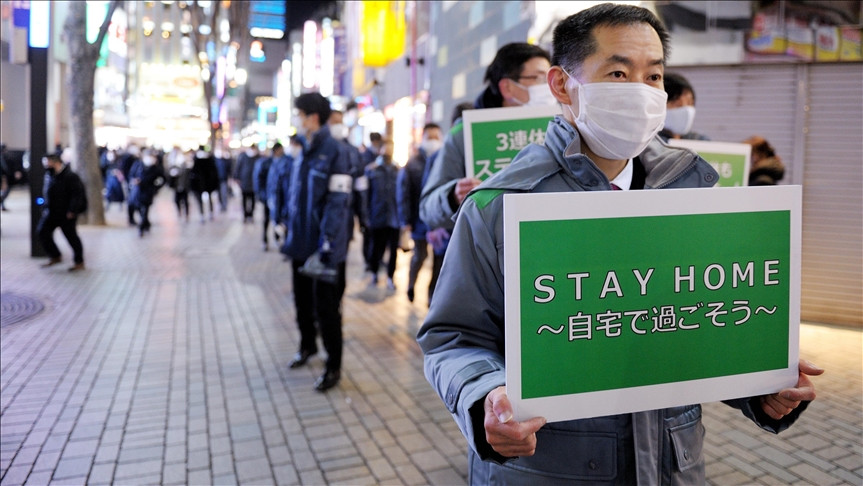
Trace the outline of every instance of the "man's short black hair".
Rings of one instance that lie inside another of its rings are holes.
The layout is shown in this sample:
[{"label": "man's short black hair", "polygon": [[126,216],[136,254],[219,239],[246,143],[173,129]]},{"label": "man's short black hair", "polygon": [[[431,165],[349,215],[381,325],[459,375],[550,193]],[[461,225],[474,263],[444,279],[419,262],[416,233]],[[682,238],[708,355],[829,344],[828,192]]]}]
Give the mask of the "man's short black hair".
[{"label": "man's short black hair", "polygon": [[685,77],[677,73],[666,72],[663,77],[664,81],[664,87],[667,97],[668,102],[672,102],[680,98],[687,91],[691,92],[693,97],[693,103],[695,100],[695,92],[691,85]]},{"label": "man's short black hair", "polygon": [[277,142],[276,142],[271,149],[273,153],[274,153],[279,150],[283,149],[283,145],[281,143]]},{"label": "man's short black hair", "polygon": [[382,136],[380,133],[376,132],[371,132],[369,135],[370,142],[381,142],[382,140]]},{"label": "man's short black hair", "polygon": [[598,48],[594,34],[596,28],[602,26],[622,26],[643,23],[649,24],[657,33],[663,47],[663,61],[667,60],[669,49],[669,34],[661,21],[651,12],[644,8],[628,5],[605,3],[583,10],[564,19],[556,26],[553,32],[553,50],[552,65],[560,66],[572,75],[579,71],[586,58],[596,52]]},{"label": "man's short black hair", "polygon": [[423,133],[424,133],[431,129],[436,129],[440,130],[440,126],[436,123],[430,122],[424,125],[423,129]]},{"label": "man's short black hair", "polygon": [[487,68],[485,74],[484,81],[488,83],[491,90],[494,94],[499,94],[498,83],[503,79],[517,79],[521,74],[523,64],[531,59],[539,57],[544,58],[551,63],[551,57],[546,50],[538,46],[526,43],[509,43],[500,48],[491,64]]},{"label": "man's short black hair", "polygon": [[318,115],[319,124],[322,126],[326,124],[331,114],[331,109],[330,102],[319,93],[315,92],[313,93],[305,93],[296,98],[295,103],[295,107],[299,110],[303,111],[307,116],[314,114]]},{"label": "man's short black hair", "polygon": [[59,153],[54,152],[49,152],[42,157],[46,159],[50,162],[62,163],[62,160]]}]

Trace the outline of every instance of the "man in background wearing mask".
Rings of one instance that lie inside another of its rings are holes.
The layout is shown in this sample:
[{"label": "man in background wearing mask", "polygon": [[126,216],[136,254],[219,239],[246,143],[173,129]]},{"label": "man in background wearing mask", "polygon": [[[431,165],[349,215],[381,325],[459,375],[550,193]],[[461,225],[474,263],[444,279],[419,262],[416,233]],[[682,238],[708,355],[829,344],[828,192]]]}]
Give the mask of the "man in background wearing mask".
[{"label": "man in background wearing mask", "polygon": [[[529,193],[712,187],[719,177],[706,161],[685,150],[666,146],[656,136],[664,121],[666,96],[662,88],[669,35],[658,19],[649,10],[628,5],[601,4],[566,18],[557,25],[553,34],[554,58],[546,80],[564,112],[549,123],[544,145],[531,145],[521,151],[510,166],[482,183],[462,204],[435,296],[417,339],[425,355],[425,374],[454,416],[468,442],[472,484],[704,484],[705,477],[700,405],[559,422],[547,426],[543,416],[517,422],[505,389],[505,362],[503,249],[503,192]],[[727,401],[764,429],[776,433],[788,427],[816,395],[808,375],[823,371],[801,360],[798,385],[775,394]]]},{"label": "man in background wearing mask", "polygon": [[692,128],[696,112],[695,107],[695,94],[691,85],[685,77],[676,73],[664,73],[664,89],[667,95],[666,114],[664,125],[659,135],[665,139],[684,139],[709,140],[709,138],[701,134],[692,132]]},{"label": "man in background wearing mask", "polygon": [[73,250],[73,266],[67,269],[71,272],[84,270],[83,246],[76,229],[78,215],[87,211],[87,200],[84,186],[80,178],[67,164],[63,162],[58,154],[52,153],[43,157],[42,162],[46,170],[43,188],[43,196],[44,200],[42,216],[37,226],[37,231],[41,245],[48,255],[50,260],[41,267],[48,267],[61,263],[62,259],[61,253],[53,239],[53,231],[59,227]]},{"label": "man in background wearing mask", "polygon": [[[291,170],[291,184],[288,192],[289,206],[287,232],[282,252],[291,258],[293,267],[293,288],[297,322],[300,334],[300,347],[289,365],[290,369],[305,366],[310,357],[317,353],[317,335],[319,330],[327,356],[325,372],[315,381],[315,389],[322,392],[336,386],[339,382],[343,348],[341,303],[342,293],[338,272],[343,272],[347,249],[347,223],[352,185],[349,163],[339,144],[330,134],[327,122],[331,114],[330,102],[317,92],[302,94],[294,100],[298,115],[294,125],[307,142],[303,155]],[[336,269],[336,277],[332,280],[314,278],[300,271],[314,255],[327,269]]]},{"label": "man in background wearing mask", "polygon": [[429,229],[419,216],[419,201],[422,189],[422,181],[426,165],[442,146],[442,132],[439,125],[431,123],[424,125],[421,143],[415,155],[408,161],[403,170],[399,173],[397,183],[397,193],[400,223],[403,229],[409,231],[414,242],[413,254],[410,262],[407,293],[408,300],[414,302],[414,289],[418,274],[428,255],[428,242],[425,236]]},{"label": "man in background wearing mask", "polygon": [[[488,85],[473,103],[476,109],[504,107],[553,105],[555,101],[545,82],[551,59],[549,53],[540,47],[525,43],[510,43],[500,48],[485,74],[485,81]],[[442,228],[451,231],[454,225],[452,218],[467,193],[479,184],[479,179],[466,177],[463,123],[458,119],[448,134],[423,187],[420,205],[420,217],[431,229]]]}]

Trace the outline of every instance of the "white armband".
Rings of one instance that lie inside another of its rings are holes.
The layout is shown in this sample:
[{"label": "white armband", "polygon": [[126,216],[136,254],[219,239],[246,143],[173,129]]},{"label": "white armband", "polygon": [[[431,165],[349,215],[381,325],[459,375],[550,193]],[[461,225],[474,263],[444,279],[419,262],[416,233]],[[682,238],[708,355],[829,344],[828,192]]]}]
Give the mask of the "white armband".
[{"label": "white armband", "polygon": [[329,177],[328,188],[329,192],[333,192],[350,193],[352,185],[352,176],[345,174],[334,174]]},{"label": "white armband", "polygon": [[359,177],[354,180],[354,191],[363,191],[368,190],[369,185],[367,177],[364,175]]}]

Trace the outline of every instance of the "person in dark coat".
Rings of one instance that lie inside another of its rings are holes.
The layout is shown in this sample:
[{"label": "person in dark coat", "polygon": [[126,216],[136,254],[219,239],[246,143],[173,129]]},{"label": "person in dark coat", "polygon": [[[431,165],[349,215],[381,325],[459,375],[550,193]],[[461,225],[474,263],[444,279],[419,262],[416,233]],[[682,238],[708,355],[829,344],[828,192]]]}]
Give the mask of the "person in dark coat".
[{"label": "person in dark coat", "polygon": [[[119,166],[127,185],[126,190],[127,193],[131,193],[131,186],[129,185],[130,177],[129,179],[131,168],[140,160],[140,148],[133,144],[129,145],[124,153],[118,154],[119,160]],[[129,225],[135,226],[136,224],[134,212],[138,209],[132,204],[127,204],[128,218]]]},{"label": "person in dark coat", "polygon": [[218,188],[219,194],[220,212],[226,212],[228,201],[231,195],[230,188],[230,179],[232,174],[233,164],[230,151],[223,148],[217,148],[214,153],[217,174],[219,184]]},{"label": "person in dark coat", "polygon": [[204,195],[206,195],[206,203],[209,209],[209,217],[212,221],[214,217],[213,192],[219,188],[218,176],[214,157],[201,146],[194,154],[194,162],[190,178],[190,188],[200,210],[201,222],[205,221],[205,206]]},{"label": "person in dark coat", "polygon": [[238,156],[234,174],[234,177],[239,183],[242,196],[242,202],[244,222],[251,222],[253,218],[255,203],[254,178],[253,174],[255,162],[258,157],[258,151],[256,147],[251,146]]},{"label": "person in dark coat", "polygon": [[48,267],[58,264],[62,261],[62,254],[53,239],[53,231],[59,227],[73,250],[73,265],[68,271],[79,271],[85,269],[83,253],[83,246],[76,229],[78,215],[87,211],[87,200],[84,186],[80,178],[68,165],[63,162],[58,154],[49,154],[43,157],[42,162],[46,170],[43,191],[43,210],[41,218],[37,226],[37,234],[42,245],[49,257],[49,261],[41,266]]},{"label": "person in dark coat", "polygon": [[149,209],[157,192],[165,182],[163,169],[158,163],[155,155],[148,152],[130,169],[130,191],[129,204],[135,206],[140,214],[139,231],[140,238],[150,231],[151,224],[149,218]]},{"label": "person in dark coat", "polygon": [[392,162],[393,145],[392,141],[386,140],[383,146],[382,153],[373,164],[366,167],[366,176],[369,181],[368,199],[369,203],[369,225],[372,235],[372,245],[370,267],[372,274],[371,284],[376,285],[378,281],[377,273],[385,251],[389,252],[389,257],[387,265],[387,286],[389,290],[395,290],[393,279],[396,266],[397,252],[399,241],[399,223],[398,208],[396,198],[396,185],[399,168]]},{"label": "person in dark coat", "polygon": [[111,202],[119,203],[122,211],[122,204],[126,201],[124,190],[125,179],[116,156],[116,151],[112,150],[108,150],[104,156],[106,164],[104,168],[105,172],[105,186],[106,212],[110,207]]},{"label": "person in dark coat", "polygon": [[428,242],[425,236],[429,229],[419,216],[419,202],[422,190],[423,177],[426,165],[431,157],[441,148],[443,136],[440,126],[434,123],[429,123],[424,126],[422,140],[416,154],[408,161],[405,167],[399,174],[397,184],[398,206],[400,223],[403,229],[410,232],[414,243],[413,254],[410,262],[407,292],[408,300],[413,302],[415,294],[414,289],[418,274],[428,255]]},{"label": "person in dark coat", "polygon": [[189,220],[189,205],[188,196],[192,169],[194,165],[194,153],[190,150],[184,153],[177,148],[172,153],[170,158],[169,175],[170,184],[174,191],[174,200],[177,211],[178,217],[188,222]]}]

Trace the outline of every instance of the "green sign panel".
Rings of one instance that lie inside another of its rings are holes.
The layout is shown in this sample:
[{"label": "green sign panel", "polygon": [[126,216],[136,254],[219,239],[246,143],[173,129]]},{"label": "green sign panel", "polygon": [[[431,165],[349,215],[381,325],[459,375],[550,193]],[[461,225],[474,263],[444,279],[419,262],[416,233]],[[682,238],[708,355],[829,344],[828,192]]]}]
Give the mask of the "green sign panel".
[{"label": "green sign panel", "polygon": [[736,187],[747,186],[750,165],[751,151],[751,146],[747,144],[683,139],[670,139],[670,145],[688,148],[694,151],[708,162],[719,173],[719,180],[716,186],[725,187]]},{"label": "green sign panel", "polygon": [[532,143],[543,144],[548,124],[559,111],[558,107],[523,107],[512,107],[464,111],[466,175],[483,181],[509,165],[517,153]]},{"label": "green sign panel", "polygon": [[[522,366],[523,398],[531,398],[659,384],[785,368],[787,364],[789,305],[788,299],[790,251],[788,239],[774,237],[789,234],[790,214],[786,211],[720,214],[523,222],[520,228]],[[568,242],[566,252],[558,251],[561,242]]]},{"label": "green sign panel", "polygon": [[777,186],[646,191],[610,191],[504,195],[505,353],[507,392],[519,421],[540,415],[553,421],[617,414],[772,393],[796,383],[799,341],[801,190],[800,186]]}]

